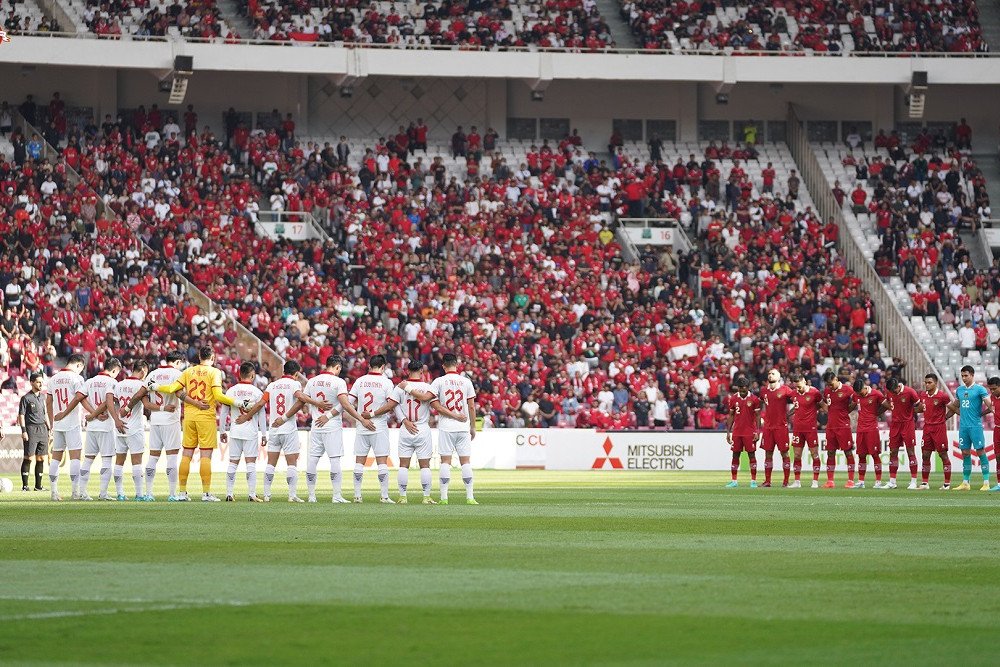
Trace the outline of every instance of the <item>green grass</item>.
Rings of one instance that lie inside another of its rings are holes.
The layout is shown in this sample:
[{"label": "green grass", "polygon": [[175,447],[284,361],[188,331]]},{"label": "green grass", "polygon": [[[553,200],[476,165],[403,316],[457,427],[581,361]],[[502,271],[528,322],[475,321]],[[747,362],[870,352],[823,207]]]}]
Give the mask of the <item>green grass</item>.
[{"label": "green grass", "polygon": [[[366,505],[330,505],[328,490],[319,505],[289,505],[48,502],[46,494],[0,494],[0,663],[5,664],[499,664],[742,664],[996,663],[992,639],[1000,617],[999,499],[996,494],[896,491],[722,489],[727,474],[522,472],[477,472],[478,507],[383,506],[375,503],[374,474],[366,475]],[[452,479],[452,502],[464,498],[460,480]]]}]

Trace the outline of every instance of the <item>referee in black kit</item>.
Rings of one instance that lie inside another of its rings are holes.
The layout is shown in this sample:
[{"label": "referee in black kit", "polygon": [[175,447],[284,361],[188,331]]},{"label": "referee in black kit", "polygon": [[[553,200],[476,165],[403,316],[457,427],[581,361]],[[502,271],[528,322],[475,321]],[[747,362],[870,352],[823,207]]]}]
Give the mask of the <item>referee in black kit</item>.
[{"label": "referee in black kit", "polygon": [[42,388],[44,376],[40,371],[30,374],[31,390],[19,399],[18,424],[21,430],[24,454],[21,469],[22,491],[29,491],[28,481],[32,458],[35,458],[35,491],[44,491],[42,484],[43,474],[50,436],[50,429]]}]

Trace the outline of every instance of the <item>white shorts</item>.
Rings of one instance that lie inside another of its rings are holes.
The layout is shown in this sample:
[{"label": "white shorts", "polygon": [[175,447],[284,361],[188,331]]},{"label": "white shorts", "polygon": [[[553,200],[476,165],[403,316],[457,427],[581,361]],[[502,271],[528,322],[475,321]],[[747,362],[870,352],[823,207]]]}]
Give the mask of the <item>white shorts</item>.
[{"label": "white shorts", "polygon": [[368,455],[370,451],[374,450],[374,456],[379,457],[388,456],[390,451],[390,444],[388,432],[371,432],[363,433],[362,429],[358,429],[356,434],[355,443],[355,456],[359,457]]},{"label": "white shorts", "polygon": [[150,425],[150,434],[149,439],[150,451],[177,451],[181,448],[182,440],[182,430],[179,422],[175,424],[156,424]]},{"label": "white shorts", "polygon": [[82,437],[82,433],[80,429],[76,429],[69,431],[53,431],[53,440],[52,451],[81,450],[83,446]]},{"label": "white shorts", "polygon": [[398,452],[400,459],[407,458],[411,458],[415,453],[418,460],[426,460],[431,458],[433,454],[433,450],[432,435],[430,430],[422,430],[418,434],[414,435],[407,431],[405,427],[400,429]]},{"label": "white shorts", "polygon": [[228,456],[230,461],[234,460],[238,461],[242,457],[253,458],[259,456],[259,441],[257,438],[251,439],[240,439],[229,437]]},{"label": "white shorts", "polygon": [[460,431],[453,432],[443,431],[439,431],[439,453],[442,457],[456,454],[460,457],[467,457],[471,456],[471,437],[468,431]]},{"label": "white shorts", "polygon": [[300,443],[298,430],[287,433],[281,433],[275,434],[269,432],[268,437],[267,452],[271,453],[280,452],[286,455],[293,454],[298,454],[300,450]]},{"label": "white shorts", "polygon": [[113,455],[115,451],[115,436],[109,431],[88,431],[86,437],[85,456],[90,457],[102,456],[103,457],[109,457]]},{"label": "white shorts", "polygon": [[115,454],[124,454],[128,453],[135,454],[140,454],[144,452],[145,448],[145,441],[144,432],[138,432],[127,435],[115,434]]},{"label": "white shorts", "polygon": [[343,433],[341,430],[333,431],[318,431],[312,430],[309,435],[309,453],[310,457],[319,457],[326,456],[332,458],[343,457]]}]

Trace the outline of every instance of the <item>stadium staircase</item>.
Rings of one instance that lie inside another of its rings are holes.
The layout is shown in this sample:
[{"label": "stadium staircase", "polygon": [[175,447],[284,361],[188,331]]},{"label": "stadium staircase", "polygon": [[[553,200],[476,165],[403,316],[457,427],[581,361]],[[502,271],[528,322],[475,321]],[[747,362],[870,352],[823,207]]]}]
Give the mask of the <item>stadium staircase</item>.
[{"label": "stadium staircase", "polygon": [[240,12],[240,3],[235,0],[216,0],[216,6],[221,14],[224,21],[244,39],[249,39],[253,38],[254,29],[248,18]]},{"label": "stadium staircase", "polygon": [[[280,355],[237,320],[229,316],[224,309],[193,284],[187,277],[181,274],[187,291],[187,295],[194,304],[207,313],[218,311],[223,313],[233,324],[237,332],[236,347],[241,359],[258,360],[261,366],[269,371],[276,377],[281,374],[284,361]],[[98,215],[105,219],[120,220],[120,216],[112,209],[106,206],[102,198],[97,197]],[[22,129],[27,137],[35,133],[42,137],[42,133],[24,119],[19,112],[15,112],[15,121]],[[57,148],[44,140],[43,157],[53,163],[59,158],[59,152]],[[67,182],[75,187],[84,182],[80,175],[66,164]],[[137,235],[133,235],[145,251],[152,256],[159,256]]]},{"label": "stadium staircase", "polygon": [[618,48],[634,48],[640,46],[636,41],[632,34],[629,26],[625,19],[622,18],[620,0],[597,0],[596,6],[601,16],[607,24],[613,40]]},{"label": "stadium staircase", "polygon": [[978,0],[977,5],[980,14],[979,19],[983,35],[986,41],[991,47],[991,51],[1000,48],[1000,0]]},{"label": "stadium staircase", "polygon": [[915,324],[905,312],[909,312],[910,298],[904,288],[891,290],[889,285],[883,282],[875,271],[872,255],[879,243],[878,238],[869,238],[855,218],[852,222],[845,215],[846,208],[838,207],[831,185],[809,141],[805,127],[793,105],[789,104],[787,118],[788,146],[799,168],[804,185],[812,195],[817,210],[825,221],[833,217],[840,229],[841,250],[845,266],[861,280],[864,287],[870,294],[875,307],[875,319],[890,355],[906,362],[903,372],[906,381],[912,386],[922,386],[922,377],[928,373],[936,373],[939,377],[947,378],[928,353],[925,343],[929,345],[933,340],[923,321]]}]

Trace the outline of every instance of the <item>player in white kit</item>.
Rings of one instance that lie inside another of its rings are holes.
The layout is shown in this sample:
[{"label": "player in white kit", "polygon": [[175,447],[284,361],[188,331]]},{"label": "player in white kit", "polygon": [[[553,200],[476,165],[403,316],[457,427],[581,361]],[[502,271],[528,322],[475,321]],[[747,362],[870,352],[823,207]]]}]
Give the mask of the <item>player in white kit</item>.
[{"label": "player in white kit", "polygon": [[99,500],[109,500],[107,493],[112,474],[112,464],[114,453],[114,423],[106,407],[107,397],[113,393],[122,366],[118,358],[110,358],[105,362],[103,371],[87,380],[85,384],[85,392],[89,400],[95,407],[95,412],[84,417],[87,424],[86,441],[79,482],[79,499],[84,500],[93,500],[87,490],[92,466],[97,456],[101,456]]},{"label": "player in white kit", "polygon": [[423,504],[436,504],[431,497],[431,479],[430,460],[433,454],[433,446],[429,418],[432,405],[438,413],[459,421],[465,421],[465,415],[445,410],[430,390],[430,385],[422,381],[424,365],[421,361],[413,360],[407,365],[408,377],[397,385],[392,392],[391,400],[395,402],[395,415],[401,425],[399,436],[399,466],[397,480],[399,491],[399,503],[407,504],[408,473],[411,457],[416,454],[420,471],[420,478],[423,495]]},{"label": "player in white kit", "polygon": [[476,394],[471,379],[458,373],[458,361],[456,355],[447,352],[441,361],[446,374],[437,378],[431,383],[431,391],[443,407],[447,410],[466,415],[469,421],[463,422],[442,415],[438,421],[439,439],[439,450],[441,461],[440,472],[440,504],[447,504],[453,454],[458,454],[463,480],[466,488],[467,504],[472,505],[478,504],[473,495],[473,476],[471,462],[471,442],[475,437],[475,400]]},{"label": "player in white kit", "polygon": [[375,430],[357,429],[355,443],[354,492],[354,502],[358,503],[362,502],[361,491],[365,464],[369,452],[373,451],[376,459],[381,494],[380,503],[395,504],[388,496],[389,477],[387,461],[390,449],[388,429],[388,414],[393,408],[395,403],[388,404],[394,385],[384,374],[386,363],[385,357],[381,354],[372,356],[369,362],[369,372],[356,380],[351,389],[350,396],[357,405],[357,410],[363,418],[371,420]]},{"label": "player in white kit", "polygon": [[248,502],[263,502],[256,494],[257,481],[256,462],[260,447],[267,446],[266,433],[267,429],[266,418],[264,411],[258,411],[252,420],[239,424],[235,423],[236,415],[258,403],[263,397],[263,392],[253,384],[256,373],[256,365],[251,362],[242,362],[239,371],[239,382],[228,389],[225,394],[234,401],[236,408],[223,406],[220,421],[222,428],[221,441],[228,444],[227,494],[225,500],[232,503],[235,499],[234,494],[235,479],[241,456],[246,462],[246,475],[248,487]]},{"label": "player in white kit", "polygon": [[144,498],[143,487],[145,472],[143,464],[143,455],[145,451],[145,427],[144,408],[128,409],[131,400],[145,387],[144,380],[148,372],[148,364],[141,359],[134,362],[129,376],[116,384],[113,396],[109,397],[108,408],[116,424],[114,477],[118,501],[128,501],[124,491],[123,468],[127,455],[131,460],[131,469],[135,493],[134,500],[142,502]]},{"label": "player in white kit", "polygon": [[82,355],[72,354],[68,359],[66,366],[49,379],[46,405],[49,419],[53,426],[53,438],[49,476],[51,487],[51,499],[55,501],[63,500],[58,492],[59,467],[65,452],[69,452],[70,464],[71,490],[74,496],[78,496],[78,487],[81,451],[83,445],[80,406],[93,414],[94,409],[85,392],[85,382],[80,374],[86,365]]}]

